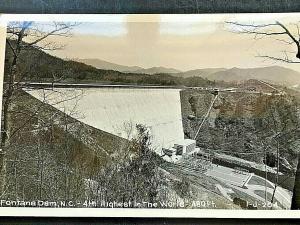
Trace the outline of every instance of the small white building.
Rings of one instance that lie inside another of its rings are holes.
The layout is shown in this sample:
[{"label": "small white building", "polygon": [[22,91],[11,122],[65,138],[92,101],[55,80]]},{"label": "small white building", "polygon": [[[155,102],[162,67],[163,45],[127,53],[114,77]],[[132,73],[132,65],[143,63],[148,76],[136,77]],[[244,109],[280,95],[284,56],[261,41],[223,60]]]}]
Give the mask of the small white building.
[{"label": "small white building", "polygon": [[175,144],[174,143],[174,148],[178,149],[177,150],[176,154],[178,155],[182,155],[187,154],[195,150],[196,146],[196,141],[191,139],[185,139],[180,141]]},{"label": "small white building", "polygon": [[183,155],[188,154],[194,151],[195,151],[196,145],[196,141],[191,139],[183,139],[183,140],[176,142],[173,147],[169,148],[164,148],[162,149],[165,155],[171,156],[174,155]]}]

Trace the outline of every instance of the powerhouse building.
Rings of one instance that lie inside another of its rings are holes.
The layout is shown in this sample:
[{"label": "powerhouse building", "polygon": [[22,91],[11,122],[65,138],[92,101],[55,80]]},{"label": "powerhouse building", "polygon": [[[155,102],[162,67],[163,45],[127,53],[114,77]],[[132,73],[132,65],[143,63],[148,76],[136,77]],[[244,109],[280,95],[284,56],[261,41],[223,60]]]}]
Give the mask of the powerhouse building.
[{"label": "powerhouse building", "polygon": [[196,147],[196,141],[191,139],[182,139],[184,140],[178,141],[176,142],[173,147],[167,148],[163,148],[163,150],[164,154],[169,156],[176,155],[183,155],[188,154],[194,151],[195,151]]}]

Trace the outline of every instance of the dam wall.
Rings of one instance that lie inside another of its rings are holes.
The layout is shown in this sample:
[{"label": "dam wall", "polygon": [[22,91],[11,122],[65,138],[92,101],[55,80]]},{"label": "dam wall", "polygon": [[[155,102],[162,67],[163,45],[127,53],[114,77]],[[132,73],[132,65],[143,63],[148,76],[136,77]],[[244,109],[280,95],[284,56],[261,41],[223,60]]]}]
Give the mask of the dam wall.
[{"label": "dam wall", "polygon": [[184,135],[182,121],[181,112],[180,89],[162,89],[150,88],[148,89],[128,88],[55,88],[51,89],[32,90],[28,89],[27,92],[38,99],[47,103],[82,122],[96,128],[127,139],[131,139],[135,134],[135,125],[142,124],[148,127],[152,138],[152,147],[160,155],[162,147],[169,147],[179,140],[184,139]]}]

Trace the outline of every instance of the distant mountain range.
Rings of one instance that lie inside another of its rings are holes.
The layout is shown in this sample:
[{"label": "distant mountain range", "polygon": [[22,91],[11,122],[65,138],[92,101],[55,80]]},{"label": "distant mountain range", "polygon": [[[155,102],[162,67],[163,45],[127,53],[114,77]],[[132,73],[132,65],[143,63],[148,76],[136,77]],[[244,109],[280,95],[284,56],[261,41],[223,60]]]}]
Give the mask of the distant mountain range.
[{"label": "distant mountain range", "polygon": [[109,70],[113,70],[121,72],[131,72],[143,69],[142,67],[134,66],[126,66],[113,63],[98,59],[72,59],[75,61],[80,62],[85,64],[90,65],[96,68],[100,69]]},{"label": "distant mountain range", "polygon": [[173,74],[171,75],[182,72],[178,70],[173,68],[159,67],[152,67],[150,68],[144,69],[140,69],[135,71],[131,71],[131,72],[144,74],[157,74],[162,73]]},{"label": "distant mountain range", "polygon": [[300,84],[300,73],[291,69],[285,68],[286,67],[274,66],[269,66],[271,67],[249,68],[245,69],[237,68],[233,68],[221,71],[216,72],[212,74],[205,76],[207,79],[211,80],[238,81],[239,81],[251,79],[257,79],[279,84],[291,85]]},{"label": "distant mountain range", "polygon": [[207,68],[203,69],[199,69],[191,70],[177,74],[177,76],[184,77],[192,77],[196,76],[197,77],[199,76],[204,78],[208,78],[209,76],[210,75],[215,73],[218,72],[228,70],[225,68]]},{"label": "distant mountain range", "polygon": [[181,73],[176,74],[176,76],[184,77],[199,76],[203,78],[206,78],[210,80],[223,81],[230,82],[237,81],[237,82],[245,80],[254,79],[262,80],[276,84],[282,84],[290,86],[300,84],[300,73],[291,69],[283,67],[277,66],[271,66],[269,67],[247,68],[237,68],[235,67],[230,69],[222,68],[203,69],[193,70]]},{"label": "distant mountain range", "polygon": [[[163,86],[192,86],[207,87],[216,85],[216,83],[200,77],[183,78],[165,73],[153,74],[146,74],[116,71],[116,69],[121,67],[114,67],[114,70],[106,69],[99,69],[94,66],[91,66],[84,63],[72,60],[61,59],[61,58],[51,55],[41,50],[33,48],[28,48],[28,51],[24,51],[20,58],[18,65],[18,69],[21,71],[30,71],[27,76],[20,78],[22,82],[57,82],[64,83],[87,84],[97,84],[140,85]],[[10,48],[6,48],[5,61],[5,68],[4,79],[6,82],[9,76],[7,73],[11,70],[11,61],[14,55]],[[113,63],[106,63],[106,65],[115,66]]]},{"label": "distant mountain range", "polygon": [[205,78],[209,80],[224,81],[228,82],[237,81],[241,81],[251,79],[258,79],[270,82],[277,84],[282,84],[290,86],[300,84],[300,72],[294,71],[294,70],[279,66],[275,66],[252,68],[236,68],[236,67],[228,69],[226,68],[207,68],[191,70],[183,72],[173,68],[159,67],[144,68],[136,66],[126,66],[108,62],[103,60],[97,59],[74,59],[77,61],[90,65],[99,69],[112,70],[128,73],[147,74],[151,75],[163,73],[172,75],[178,77],[186,78],[191,77],[200,77]]},{"label": "distant mountain range", "polygon": [[139,73],[142,74],[151,74],[166,73],[171,74],[175,73],[179,73],[182,72],[176,69],[163,67],[158,67],[144,68],[136,66],[126,66],[113,63],[98,59],[74,59],[74,61],[76,61],[84,63],[95,67],[99,69],[109,70],[113,70],[121,72]]}]

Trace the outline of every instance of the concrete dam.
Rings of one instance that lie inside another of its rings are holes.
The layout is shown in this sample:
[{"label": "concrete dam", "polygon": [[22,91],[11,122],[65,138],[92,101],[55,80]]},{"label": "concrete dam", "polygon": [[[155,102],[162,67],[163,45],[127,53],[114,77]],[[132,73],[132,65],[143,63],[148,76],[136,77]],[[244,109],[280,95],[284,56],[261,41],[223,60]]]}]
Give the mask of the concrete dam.
[{"label": "concrete dam", "polygon": [[134,135],[135,125],[142,124],[148,127],[152,138],[152,147],[159,155],[161,152],[161,148],[173,146],[176,141],[184,139],[181,110],[180,89],[144,88],[100,87],[102,88],[60,88],[37,90],[26,90],[34,97],[52,106],[84,123],[96,128],[124,138],[131,139]]}]

